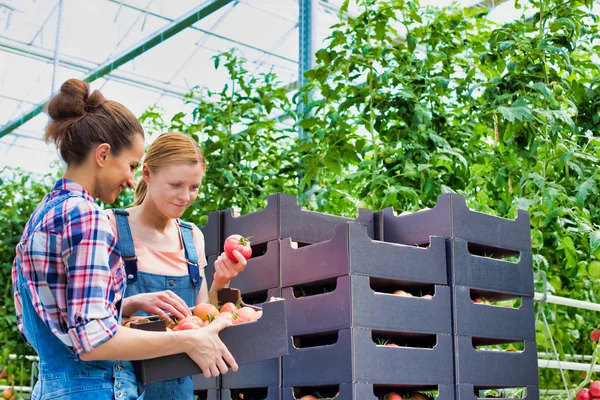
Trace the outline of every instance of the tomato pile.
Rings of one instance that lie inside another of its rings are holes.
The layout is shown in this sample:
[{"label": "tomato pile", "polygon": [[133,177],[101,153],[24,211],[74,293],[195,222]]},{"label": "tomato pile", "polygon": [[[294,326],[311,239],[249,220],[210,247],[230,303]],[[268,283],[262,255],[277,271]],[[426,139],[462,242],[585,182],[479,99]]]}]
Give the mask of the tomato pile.
[{"label": "tomato pile", "polygon": [[592,381],[589,388],[584,388],[579,391],[576,396],[576,400],[583,400],[600,399],[600,381]]},{"label": "tomato pile", "polygon": [[[392,293],[395,295],[397,295],[403,297],[416,297],[412,294],[403,290],[397,290]],[[419,297],[427,299],[432,299],[432,295],[428,294],[426,294]]]},{"label": "tomato pile", "polygon": [[262,311],[247,306],[239,307],[233,303],[229,302],[222,305],[219,309],[211,304],[200,304],[194,307],[193,315],[184,318],[176,322],[172,322],[167,328],[168,331],[176,331],[198,329],[207,326],[213,321],[221,319],[228,319],[232,321],[234,325],[255,321],[262,317]]}]

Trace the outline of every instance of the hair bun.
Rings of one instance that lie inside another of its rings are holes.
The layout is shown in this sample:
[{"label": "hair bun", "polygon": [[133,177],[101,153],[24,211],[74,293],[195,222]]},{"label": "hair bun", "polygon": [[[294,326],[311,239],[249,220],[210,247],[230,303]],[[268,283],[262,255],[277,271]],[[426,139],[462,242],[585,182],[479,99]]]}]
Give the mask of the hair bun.
[{"label": "hair bun", "polygon": [[96,90],[94,90],[88,97],[86,103],[85,101],[84,110],[87,112],[91,112],[97,107],[103,104],[106,100],[105,98],[100,91]]},{"label": "hair bun", "polygon": [[70,79],[63,83],[58,94],[52,98],[48,106],[48,113],[51,118],[56,121],[65,119],[81,117],[85,112],[85,106],[89,96],[89,84],[77,79]]}]

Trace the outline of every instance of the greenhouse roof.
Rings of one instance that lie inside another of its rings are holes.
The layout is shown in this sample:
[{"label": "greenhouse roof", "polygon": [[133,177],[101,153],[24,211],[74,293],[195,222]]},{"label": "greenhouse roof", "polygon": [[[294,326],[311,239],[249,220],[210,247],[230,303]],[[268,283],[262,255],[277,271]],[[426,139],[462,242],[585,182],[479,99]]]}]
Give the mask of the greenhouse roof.
[{"label": "greenhouse roof", "polygon": [[[234,48],[247,60],[250,73],[274,71],[283,82],[292,86],[297,82],[299,67],[299,0],[86,0],[0,0],[0,167],[7,165],[24,168],[33,172],[47,172],[49,163],[56,158],[55,149],[41,141],[48,117],[42,112],[45,102],[64,80],[73,77],[89,79],[93,88],[102,90],[106,97],[121,102],[138,115],[154,103],[171,114],[180,109],[184,95],[195,85],[215,90],[221,89],[226,79],[224,70],[214,70],[212,56]],[[317,46],[321,39],[326,36],[328,28],[339,20],[339,9],[344,0],[312,0],[313,37]],[[499,0],[464,0],[458,3],[464,6],[482,5],[491,9],[490,18],[502,21],[521,15],[514,8],[513,1]],[[421,0],[421,5],[450,5],[450,0]],[[359,12],[351,5],[349,13]]]}]

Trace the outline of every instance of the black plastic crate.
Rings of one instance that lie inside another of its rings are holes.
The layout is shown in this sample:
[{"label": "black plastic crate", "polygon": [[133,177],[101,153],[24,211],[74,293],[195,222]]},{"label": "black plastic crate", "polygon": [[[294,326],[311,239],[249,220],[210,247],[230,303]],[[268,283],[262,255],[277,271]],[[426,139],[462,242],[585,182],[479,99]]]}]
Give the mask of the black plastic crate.
[{"label": "black plastic crate", "polygon": [[207,390],[195,390],[194,393],[197,397],[198,400],[221,400],[221,394],[220,390],[216,389],[209,389]]},{"label": "black plastic crate", "polygon": [[220,211],[214,211],[210,213],[209,212],[207,224],[199,228],[203,233],[205,244],[205,255],[221,254],[223,247],[222,224],[223,213]]},{"label": "black plastic crate", "polygon": [[290,239],[281,240],[281,278],[282,288],[344,275],[351,273],[415,282],[431,283],[444,285],[448,284],[445,241],[443,238],[435,237],[430,238],[430,245],[426,248],[381,242],[371,239],[365,226],[354,223],[341,223],[335,229],[332,239],[294,249]]},{"label": "black plastic crate", "polygon": [[493,257],[502,257],[494,253],[494,249],[474,245],[462,239],[451,239],[447,241],[448,269],[451,273],[451,285],[472,287],[477,289],[501,292],[533,297],[534,293],[533,265],[531,252],[521,251],[515,256],[520,258],[516,261]]},{"label": "black plastic crate", "polygon": [[211,389],[221,389],[221,376],[217,377],[205,378],[202,374],[198,374],[191,377],[194,385],[194,391],[197,391]]},{"label": "black plastic crate", "polygon": [[[456,386],[457,396],[457,400],[473,400],[484,399],[484,397],[480,397],[484,389],[495,389],[492,387],[477,386],[470,384],[462,384]],[[512,400],[521,400],[525,399],[530,400],[539,400],[540,396],[540,390],[538,386],[526,386],[526,396],[517,398],[511,397],[503,397],[503,399]]]},{"label": "black plastic crate", "polygon": [[349,218],[303,210],[299,207],[295,196],[283,194],[276,194],[268,197],[266,207],[262,210],[239,216],[234,216],[231,209],[225,210],[223,216],[223,241],[231,234],[239,234],[245,237],[251,237],[251,243],[258,244],[284,238],[289,238],[302,243],[314,243],[330,239],[333,235],[335,226],[341,222],[354,221],[366,225],[370,236],[373,237],[374,228],[373,211],[359,209],[358,217],[353,220]]},{"label": "black plastic crate", "polygon": [[230,286],[239,289],[242,294],[247,293],[252,293],[280,286],[280,269],[279,240],[274,240],[260,246],[253,246],[253,256],[247,261],[247,265],[243,272],[231,281]]},{"label": "black plastic crate", "polygon": [[450,239],[459,238],[471,242],[503,249],[531,252],[530,222],[528,213],[523,210],[518,210],[517,218],[513,220],[498,217],[470,210],[467,206],[464,197],[454,194],[443,194],[438,197],[437,205],[432,209],[404,215],[396,216],[392,208],[386,208],[378,214],[378,237],[382,237],[384,241],[411,245],[429,243],[429,236],[439,236]]},{"label": "black plastic crate", "polygon": [[205,268],[204,267],[204,272],[208,290],[210,290],[212,283],[213,283],[215,270],[214,263],[218,255],[207,255],[207,264]]},{"label": "black plastic crate", "polygon": [[[342,383],[342,384],[323,387],[282,387],[282,400],[293,400],[298,399],[303,395],[309,394],[318,395],[323,399],[348,400],[378,400],[383,393],[397,392],[399,394],[404,393],[410,388],[402,387],[396,387],[393,385],[375,385],[368,383]],[[421,392],[434,390],[438,393],[434,400],[455,400],[455,390],[453,385],[439,385],[437,386],[431,386],[421,389]]]},{"label": "black plastic crate", "polygon": [[515,295],[502,293],[481,291],[466,287],[457,286],[453,288],[454,308],[454,334],[465,335],[491,339],[535,340],[535,322],[534,301],[532,297],[520,297],[520,307],[516,308],[485,304],[482,302],[478,303],[476,299],[486,299],[491,302],[511,299],[515,299]]},{"label": "black plastic crate", "polygon": [[278,387],[282,385],[282,358],[276,358],[239,366],[238,372],[222,375],[221,380],[221,388],[226,389],[255,388],[258,387]]},{"label": "black plastic crate", "polygon": [[476,347],[488,343],[488,339],[457,335],[455,339],[456,357],[456,377],[458,386],[469,385],[488,388],[498,387],[503,388],[513,387],[538,386],[538,364],[537,349],[535,341],[524,341],[524,347],[522,351],[510,352],[498,350],[481,350]]},{"label": "black plastic crate", "polygon": [[[378,384],[427,385],[454,384],[453,346],[453,336],[441,334],[433,335],[393,332],[382,332],[361,328],[351,328],[324,334],[301,336],[290,336],[289,354],[283,358],[283,385],[289,387],[364,382]],[[378,338],[389,338],[387,345],[378,345],[374,340]],[[403,347],[408,341],[412,347]],[[392,342],[399,347],[391,347]]]},{"label": "black plastic crate", "polygon": [[258,387],[260,388],[253,387],[249,388],[229,389],[221,389],[221,400],[281,400],[281,387],[277,386],[278,387],[272,386],[270,387]]},{"label": "black plastic crate", "polygon": [[[407,332],[452,334],[451,307],[451,292],[449,286],[433,285],[421,285],[408,282],[391,281],[362,275],[344,275],[311,287],[290,287],[282,289],[282,295],[285,300],[289,335],[296,335],[358,327],[383,330],[402,330]],[[402,290],[413,290],[415,297],[408,297],[392,294],[396,288]],[[305,295],[312,290],[322,292],[315,295]],[[421,294],[427,297],[416,297]]]}]

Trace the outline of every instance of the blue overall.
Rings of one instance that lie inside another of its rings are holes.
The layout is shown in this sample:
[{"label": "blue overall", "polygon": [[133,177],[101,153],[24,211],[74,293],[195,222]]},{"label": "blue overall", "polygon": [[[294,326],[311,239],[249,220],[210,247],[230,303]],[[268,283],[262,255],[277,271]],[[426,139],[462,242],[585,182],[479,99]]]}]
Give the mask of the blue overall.
[{"label": "blue overall", "polygon": [[[137,394],[143,388],[137,383],[131,362],[127,361],[82,361],[72,350],[56,337],[36,312],[33,306],[30,291],[21,269],[20,261],[17,259],[18,284],[17,289],[22,298],[23,312],[23,325],[24,335],[37,353],[40,359],[38,380],[33,388],[31,399],[36,400],[60,399],[67,400],[108,400],[112,399],[123,400],[143,399],[144,395]],[[29,237],[40,223],[43,217],[49,210],[65,201],[69,197],[76,197],[77,195],[70,194],[56,198],[45,206],[28,232]]]},{"label": "blue overall", "polygon": [[[178,220],[182,242],[188,267],[188,275],[180,276],[170,276],[138,271],[134,245],[128,218],[128,211],[116,208],[114,211],[122,256],[125,262],[128,287],[127,296],[144,293],[158,292],[168,290],[172,291],[184,300],[189,307],[194,307],[201,286],[202,280],[198,263],[198,258],[192,232],[193,226],[188,223]],[[193,392],[194,388],[191,376],[177,379],[149,384],[145,386],[144,400],[175,399],[185,400],[194,398]],[[135,315],[148,315],[143,312],[139,312]]]}]

